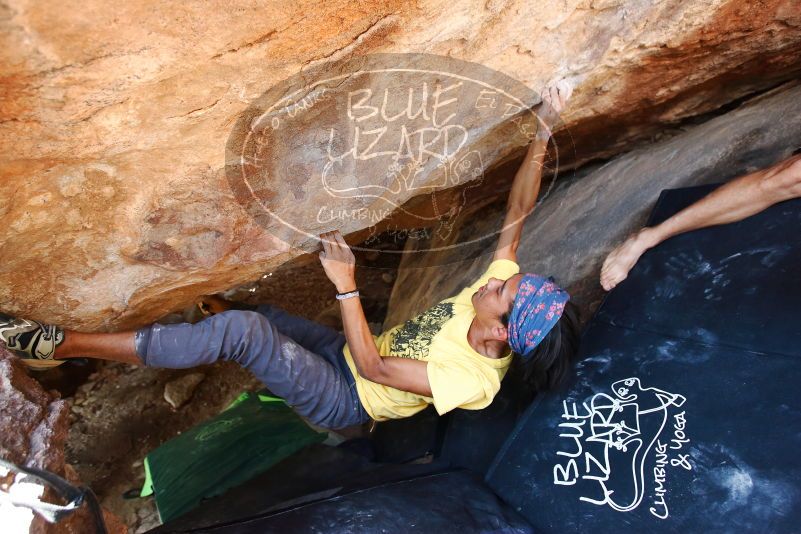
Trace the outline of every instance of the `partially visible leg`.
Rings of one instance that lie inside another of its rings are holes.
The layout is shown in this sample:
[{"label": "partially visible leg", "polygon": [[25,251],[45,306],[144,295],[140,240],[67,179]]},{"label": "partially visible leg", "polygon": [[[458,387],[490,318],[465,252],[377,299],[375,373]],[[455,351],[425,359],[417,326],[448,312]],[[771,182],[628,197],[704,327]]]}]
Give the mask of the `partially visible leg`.
[{"label": "partially visible leg", "polygon": [[231,302],[216,296],[204,296],[201,301],[205,309],[214,314],[233,309],[251,309],[263,315],[275,325],[281,333],[291,338],[307,350],[327,356],[334,351],[328,350],[332,347],[340,349],[346,342],[344,334],[333,329],[302,317],[291,314],[279,307],[268,304],[262,304],[252,307],[238,303]]},{"label": "partially visible leg", "polygon": [[762,178],[761,188],[764,194],[774,199],[774,203],[781,201],[799,197],[801,196],[801,153],[782,162],[767,170]]},{"label": "partially visible leg", "polygon": [[84,333],[72,331],[65,331],[64,342],[55,349],[55,359],[78,358],[87,357],[121,362],[133,364],[142,365],[142,361],[136,354],[134,341],[135,331],[130,331],[115,333]]},{"label": "partially visible leg", "polygon": [[275,325],[281,333],[289,337],[306,349],[317,354],[325,354],[327,349],[331,347],[338,349],[344,345],[346,340],[343,334],[334,329],[299,316],[293,315],[278,307],[267,304],[261,304],[256,307],[256,311],[269,319],[271,323]]},{"label": "partially visible leg", "polygon": [[[279,307],[268,304],[262,304],[253,307],[253,310],[263,315],[277,328],[280,333],[290,338],[303,348],[324,358],[343,374],[349,375],[350,371],[343,356],[342,349],[346,342],[344,334],[331,328],[301,317],[289,313]],[[203,303],[211,313],[217,313],[237,307],[244,306],[240,303],[233,303],[218,297],[203,297]]]},{"label": "partially visible leg", "polygon": [[321,356],[306,349],[279,331],[277,327],[262,314],[249,311],[231,310],[216,314],[195,324],[157,325],[136,332],[136,350],[145,365],[156,367],[181,368],[210,363],[222,359],[235,361],[250,371],[275,394],[281,397],[300,414],[314,423],[327,428],[337,428],[362,423],[369,419],[361,405],[351,379]]},{"label": "partially visible leg", "polygon": [[60,359],[74,357],[93,357],[129,363],[141,363],[136,356],[134,349],[134,332],[127,332],[108,334],[88,334],[71,331],[65,331],[58,326],[11,316],[0,313],[0,339],[5,343],[6,347],[20,357],[26,365],[39,370],[61,364]]},{"label": "partially visible leg", "polygon": [[340,428],[365,422],[369,419],[359,400],[352,377],[346,368],[336,367],[329,361],[338,350],[336,346],[324,346],[319,335],[316,340],[325,357],[308,350],[280,332],[264,315],[251,311],[229,310],[214,315],[194,324],[152,325],[135,331],[107,334],[91,334],[62,330],[56,327],[3,315],[0,319],[0,337],[29,363],[53,363],[53,358],[90,357],[164,368],[186,368],[213,363],[221,359],[235,361],[249,370],[274,393],[280,396],[301,415],[318,425],[328,428]]},{"label": "partially visible leg", "polygon": [[214,363],[219,360],[229,360],[238,361],[244,365],[264,353],[273,354],[278,348],[275,330],[261,323],[262,317],[254,312],[248,311],[230,310],[219,313],[193,324],[185,323],[165,325],[155,324],[137,331],[135,337],[135,351],[144,364],[152,367],[185,368]]},{"label": "partially visible leg", "polygon": [[238,302],[229,301],[216,295],[207,295],[200,298],[198,302],[198,305],[202,313],[207,316],[213,314],[235,309],[238,310],[254,310],[256,306]]},{"label": "partially visible leg", "polygon": [[740,177],[720,187],[702,199],[674,215],[657,226],[645,228],[630,237],[608,255],[604,262],[601,272],[601,283],[605,290],[610,290],[627,277],[629,272],[644,252],[671,237],[691,230],[738,221],[760,212],[776,203],[801,196],[801,155],[797,155],[769,168]]}]

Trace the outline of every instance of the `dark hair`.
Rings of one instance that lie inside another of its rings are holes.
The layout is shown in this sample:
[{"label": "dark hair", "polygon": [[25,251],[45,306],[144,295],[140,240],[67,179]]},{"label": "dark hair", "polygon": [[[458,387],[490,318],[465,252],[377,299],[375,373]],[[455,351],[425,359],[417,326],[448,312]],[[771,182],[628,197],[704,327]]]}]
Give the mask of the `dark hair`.
[{"label": "dark hair", "polygon": [[[578,349],[580,334],[579,312],[578,306],[571,301],[568,301],[560,318],[550,331],[534,349],[532,354],[524,360],[519,354],[515,354],[511,370],[521,375],[525,383],[535,391],[546,391],[559,387],[569,375],[574,360]],[[508,326],[508,313],[501,317],[502,322]]]}]

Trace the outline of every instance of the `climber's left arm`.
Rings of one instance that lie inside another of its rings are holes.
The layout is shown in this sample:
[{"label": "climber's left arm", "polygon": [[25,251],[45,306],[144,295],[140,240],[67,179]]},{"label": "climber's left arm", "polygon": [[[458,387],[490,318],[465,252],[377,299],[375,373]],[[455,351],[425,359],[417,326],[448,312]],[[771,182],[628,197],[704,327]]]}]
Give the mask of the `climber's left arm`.
[{"label": "climber's left arm", "polygon": [[547,146],[548,140],[540,137],[538,132],[537,136],[531,143],[522,164],[516,173],[506,207],[506,215],[493,259],[507,259],[517,262],[516,254],[519,244],[525,219],[534,209],[541,185],[542,165]]},{"label": "climber's left arm", "polygon": [[507,203],[505,219],[493,259],[508,259],[517,262],[516,252],[518,248],[525,218],[533,211],[540,191],[543,161],[551,134],[551,130],[558,120],[559,115],[572,92],[571,87],[563,83],[546,88],[542,95],[542,104],[537,112],[538,122],[538,131],[528,149],[525,157],[515,176]]}]

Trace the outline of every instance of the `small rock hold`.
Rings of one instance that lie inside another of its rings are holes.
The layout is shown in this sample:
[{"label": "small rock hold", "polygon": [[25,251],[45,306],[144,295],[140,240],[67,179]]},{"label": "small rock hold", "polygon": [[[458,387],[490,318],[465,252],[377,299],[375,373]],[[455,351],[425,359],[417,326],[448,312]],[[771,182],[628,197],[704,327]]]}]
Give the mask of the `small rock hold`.
[{"label": "small rock hold", "polygon": [[174,409],[178,409],[190,400],[196,387],[205,379],[204,373],[192,373],[183,376],[166,384],[164,391],[164,398]]}]

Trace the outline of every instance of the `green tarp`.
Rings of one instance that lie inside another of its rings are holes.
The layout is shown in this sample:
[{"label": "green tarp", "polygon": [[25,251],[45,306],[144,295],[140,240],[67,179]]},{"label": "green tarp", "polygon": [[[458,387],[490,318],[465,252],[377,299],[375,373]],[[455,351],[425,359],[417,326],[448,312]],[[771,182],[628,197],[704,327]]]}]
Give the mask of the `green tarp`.
[{"label": "green tarp", "polygon": [[166,522],[196,507],[204,499],[219,495],[263,472],[273,465],[303,447],[326,440],[326,434],[316,432],[303,422],[281,399],[253,393],[243,393],[230,407],[217,416],[168,441],[147,455],[145,462],[146,480],[141,495],[154,494],[161,520]]}]

